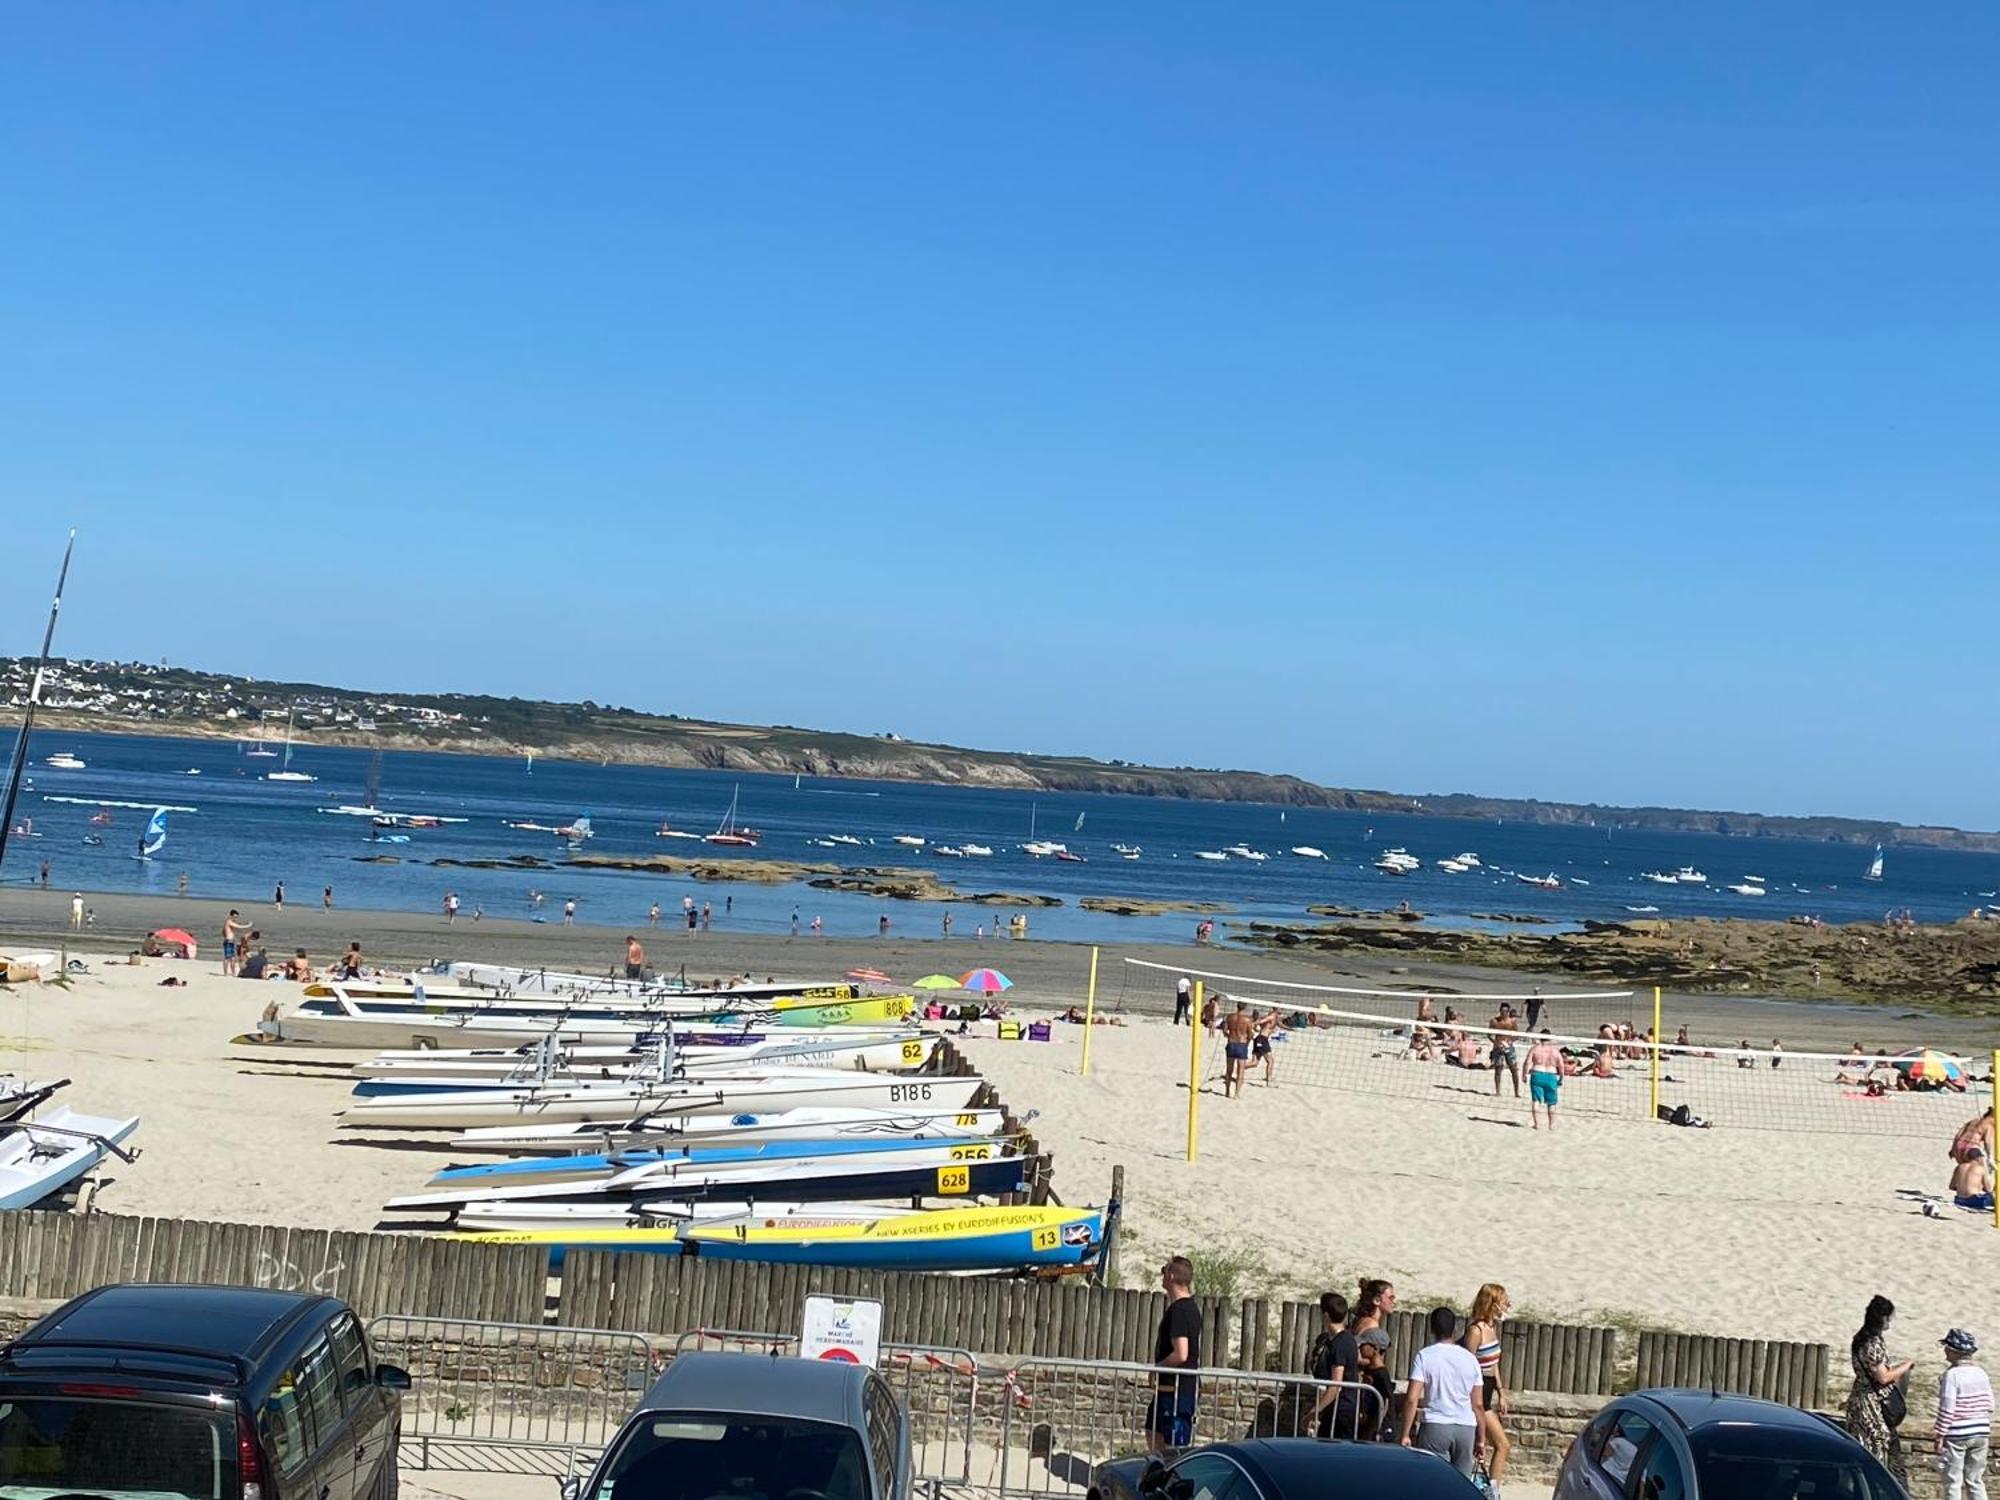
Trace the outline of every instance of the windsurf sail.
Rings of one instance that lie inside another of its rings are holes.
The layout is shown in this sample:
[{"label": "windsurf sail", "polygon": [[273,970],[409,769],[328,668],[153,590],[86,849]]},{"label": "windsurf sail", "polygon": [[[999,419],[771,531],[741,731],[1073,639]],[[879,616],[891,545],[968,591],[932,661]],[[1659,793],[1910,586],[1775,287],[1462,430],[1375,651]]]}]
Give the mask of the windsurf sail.
[{"label": "windsurf sail", "polygon": [[164,806],[155,810],[141,838],[141,858],[151,858],[163,847],[167,839],[167,827],[168,811]]},{"label": "windsurf sail", "polygon": [[1075,822],[1073,831],[1079,832],[1083,830],[1086,814],[1080,811]]},{"label": "windsurf sail", "polygon": [[1883,847],[1879,843],[1875,848],[1873,858],[1863,878],[1874,882],[1883,879],[1884,862]]}]

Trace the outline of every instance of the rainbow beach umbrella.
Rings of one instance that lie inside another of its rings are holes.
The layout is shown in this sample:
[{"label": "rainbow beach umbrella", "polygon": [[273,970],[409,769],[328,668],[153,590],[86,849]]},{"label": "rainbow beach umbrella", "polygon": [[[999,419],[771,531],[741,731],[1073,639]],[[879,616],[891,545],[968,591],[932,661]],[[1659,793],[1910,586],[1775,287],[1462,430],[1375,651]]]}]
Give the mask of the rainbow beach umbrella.
[{"label": "rainbow beach umbrella", "polygon": [[1930,1048],[1918,1048],[1898,1055],[1891,1060],[1892,1066],[1908,1075],[1912,1081],[1940,1083],[1961,1083],[1964,1078],[1964,1066],[1956,1059]]},{"label": "rainbow beach umbrella", "polygon": [[981,993],[996,993],[1013,987],[1013,982],[1004,973],[988,968],[979,968],[968,971],[957,980],[959,987]]}]

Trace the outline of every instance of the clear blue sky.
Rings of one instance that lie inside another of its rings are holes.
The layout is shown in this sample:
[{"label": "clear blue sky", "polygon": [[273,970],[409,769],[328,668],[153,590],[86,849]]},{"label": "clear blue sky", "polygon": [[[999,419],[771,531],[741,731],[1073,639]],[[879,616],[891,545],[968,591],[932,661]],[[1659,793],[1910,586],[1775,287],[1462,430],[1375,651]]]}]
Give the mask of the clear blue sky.
[{"label": "clear blue sky", "polygon": [[812,4],[48,6],[15,10],[0,61],[0,495],[10,571],[0,651],[32,649],[65,525],[83,528],[61,644],[68,651],[372,686],[495,691],[1175,763],[1284,769],[1342,784],[1999,823],[2000,549],[2000,11],[1845,6]]}]

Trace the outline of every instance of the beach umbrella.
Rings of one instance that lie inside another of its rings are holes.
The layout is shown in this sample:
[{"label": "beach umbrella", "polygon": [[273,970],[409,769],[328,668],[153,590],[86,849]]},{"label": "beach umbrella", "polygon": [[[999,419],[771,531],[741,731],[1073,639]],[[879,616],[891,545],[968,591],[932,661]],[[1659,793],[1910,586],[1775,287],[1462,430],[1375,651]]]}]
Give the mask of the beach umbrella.
[{"label": "beach umbrella", "polygon": [[1890,1061],[1895,1068],[1909,1075],[1912,1080],[1945,1083],[1963,1082],[1964,1068],[1956,1059],[1930,1048],[1918,1048],[1898,1055]]},{"label": "beach umbrella", "polygon": [[156,930],[152,935],[160,944],[175,944],[184,948],[186,957],[193,958],[197,956],[198,944],[194,936],[182,929],[169,928]]},{"label": "beach umbrella", "polygon": [[929,990],[956,989],[961,988],[960,981],[952,976],[934,973],[914,981],[914,988]]},{"label": "beach umbrella", "polygon": [[889,975],[877,969],[869,968],[859,968],[848,971],[846,977],[851,980],[864,983],[883,984],[890,984],[894,982]]},{"label": "beach umbrella", "polygon": [[982,993],[996,993],[1013,987],[1013,983],[1004,973],[988,968],[979,968],[967,972],[957,981],[960,987]]}]

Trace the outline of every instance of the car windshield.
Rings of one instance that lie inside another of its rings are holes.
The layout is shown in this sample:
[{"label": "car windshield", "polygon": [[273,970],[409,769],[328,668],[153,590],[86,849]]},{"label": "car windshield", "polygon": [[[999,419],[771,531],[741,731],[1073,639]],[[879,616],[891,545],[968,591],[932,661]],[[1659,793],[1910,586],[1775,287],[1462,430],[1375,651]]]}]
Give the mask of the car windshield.
[{"label": "car windshield", "polygon": [[1885,1474],[1873,1472],[1863,1461],[1840,1458],[1794,1459],[1772,1456],[1710,1453],[1700,1461],[1700,1491],[1703,1500],[1899,1500],[1899,1494]]},{"label": "car windshield", "polygon": [[0,1500],[43,1500],[62,1495],[106,1496],[134,1500],[225,1500],[234,1486],[236,1458],[234,1431],[226,1413],[188,1406],[118,1399],[35,1397],[0,1401]]},{"label": "car windshield", "polygon": [[592,1500],[871,1500],[866,1459],[858,1433],[846,1427],[807,1420],[698,1413],[657,1413],[639,1417],[609,1461]]}]

